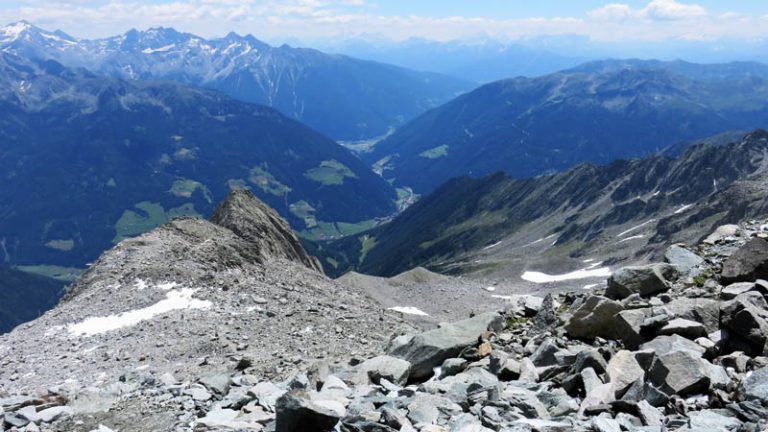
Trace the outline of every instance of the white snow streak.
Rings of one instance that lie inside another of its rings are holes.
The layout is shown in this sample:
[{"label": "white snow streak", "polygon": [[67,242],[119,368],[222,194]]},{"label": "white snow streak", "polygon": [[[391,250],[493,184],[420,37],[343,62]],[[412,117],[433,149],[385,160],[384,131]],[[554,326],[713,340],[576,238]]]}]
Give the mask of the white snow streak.
[{"label": "white snow streak", "polygon": [[684,205],[675,211],[674,210],[674,214],[679,214],[689,209],[689,208],[693,207],[693,204],[688,204]]},{"label": "white snow streak", "polygon": [[398,306],[394,307],[391,307],[387,309],[406,314],[422,316],[429,316],[428,314],[419,309],[415,307],[409,306]]},{"label": "white snow streak", "polygon": [[628,241],[639,239],[641,239],[645,237],[646,236],[641,234],[639,235],[632,236],[622,239],[618,242],[616,243],[622,243]]},{"label": "white snow streak", "polygon": [[655,219],[651,219],[641,224],[631,228],[617,235],[617,237],[621,237],[627,234],[653,222],[655,222]]},{"label": "white snow streak", "polygon": [[535,283],[546,283],[589,278],[602,277],[607,277],[611,275],[611,270],[607,267],[601,267],[603,268],[589,269],[583,269],[568,273],[559,275],[550,275],[545,273],[526,271],[520,276],[524,280]]},{"label": "white snow streak", "polygon": [[142,53],[146,54],[150,54],[158,52],[166,52],[175,47],[175,44],[168,44],[170,45],[163,46],[155,49],[149,48],[142,50]]},{"label": "white snow streak", "polygon": [[212,306],[212,302],[192,298],[193,293],[197,290],[187,288],[168,292],[166,299],[162,300],[154,305],[144,308],[103,317],[91,317],[79,323],[68,325],[69,334],[80,336],[91,336],[135,325],[142,321],[151,319],[158,315],[175,310],[186,309],[204,309]]},{"label": "white snow streak", "polygon": [[490,245],[483,248],[483,250],[487,250],[497,246],[503,242],[501,241],[499,241],[495,243]]}]

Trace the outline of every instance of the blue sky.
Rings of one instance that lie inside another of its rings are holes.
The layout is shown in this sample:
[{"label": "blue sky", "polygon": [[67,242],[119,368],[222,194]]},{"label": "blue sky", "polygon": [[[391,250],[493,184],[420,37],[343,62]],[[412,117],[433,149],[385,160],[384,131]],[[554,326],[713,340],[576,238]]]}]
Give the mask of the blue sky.
[{"label": "blue sky", "polygon": [[0,0],[0,21],[6,23],[24,19],[49,30],[60,29],[78,37],[106,37],[134,28],[143,29],[155,26],[167,26],[209,37],[223,35],[230,31],[253,34],[268,41],[292,39],[311,40],[352,38],[362,34],[397,40],[418,37],[439,40],[466,39],[487,36],[512,40],[558,35],[581,35],[600,42],[691,40],[755,40],[768,38],[768,0],[720,1],[706,0],[349,0]]}]

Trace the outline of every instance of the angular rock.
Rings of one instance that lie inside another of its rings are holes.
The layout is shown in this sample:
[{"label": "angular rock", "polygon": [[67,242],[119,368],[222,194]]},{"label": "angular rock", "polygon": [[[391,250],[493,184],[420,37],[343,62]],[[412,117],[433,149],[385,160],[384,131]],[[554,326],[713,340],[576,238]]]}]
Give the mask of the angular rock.
[{"label": "angular rock", "polygon": [[595,349],[587,349],[589,350],[584,350],[578,353],[574,365],[575,372],[580,372],[586,368],[591,368],[599,374],[604,373],[607,367],[607,363],[605,359],[599,351]]},{"label": "angular rock", "polygon": [[645,376],[645,372],[636,359],[634,353],[626,350],[618,351],[611,359],[606,371],[607,382],[613,384],[617,399],[625,393],[626,389],[636,381],[641,379]]},{"label": "angular rock", "polygon": [[724,284],[729,284],[737,282],[753,282],[760,278],[764,279],[768,277],[768,241],[758,238],[754,238],[748,241],[732,254],[723,264],[721,276],[721,282]]},{"label": "angular rock", "polygon": [[501,398],[515,408],[519,409],[526,418],[539,419],[550,419],[546,406],[537,398],[535,393],[529,390],[510,385],[505,388],[501,394]]},{"label": "angular rock", "polygon": [[588,409],[601,405],[609,403],[615,400],[615,391],[612,383],[608,383],[597,386],[589,392],[588,392],[581,404],[579,411],[581,415]]},{"label": "angular rock", "polygon": [[615,332],[615,315],[624,309],[621,304],[613,300],[599,296],[589,296],[585,302],[574,313],[564,328],[571,337],[592,339],[596,337],[612,337]]},{"label": "angular rock", "polygon": [[673,351],[668,353],[659,355],[649,373],[650,378],[653,384],[669,395],[675,394],[685,396],[708,390],[710,382],[709,371],[706,365],[706,361],[696,354],[689,351]]},{"label": "angular rock", "polygon": [[672,265],[664,263],[658,263],[642,266],[632,266],[622,268],[614,272],[612,276],[608,279],[608,287],[605,294],[608,298],[617,299],[623,299],[633,294],[638,294],[645,297],[668,290],[670,285],[670,282],[678,277],[678,272]]},{"label": "angular rock", "polygon": [[469,319],[446,325],[438,329],[432,330],[415,336],[407,343],[394,349],[389,355],[411,362],[409,379],[416,380],[427,378],[433,374],[433,368],[441,364],[446,359],[458,356],[463,349],[476,344],[479,336],[491,326],[498,325],[502,318],[497,313],[485,313]]},{"label": "angular rock", "polygon": [[411,367],[409,362],[396,357],[386,356],[380,356],[367,360],[356,367],[357,372],[353,379],[356,384],[379,384],[382,378],[399,385],[405,385],[408,379]]},{"label": "angular rock", "polygon": [[703,410],[696,412],[691,412],[689,416],[690,416],[689,426],[691,431],[704,431],[708,430],[725,431],[737,431],[742,430],[742,424],[737,418],[724,416],[712,410]]},{"label": "angular rock", "polygon": [[743,386],[744,386],[745,396],[747,400],[756,400],[761,401],[764,403],[768,403],[768,366],[767,366],[749,373],[744,381]]},{"label": "angular rock", "polygon": [[678,335],[693,340],[707,335],[707,332],[703,324],[698,322],[680,318],[669,321],[664,327],[663,327],[657,332],[661,335]]},{"label": "angular rock", "polygon": [[737,282],[728,285],[722,289],[720,295],[721,299],[726,300],[731,300],[739,295],[753,290],[757,285],[753,282]]},{"label": "angular rock", "polygon": [[720,326],[720,302],[716,300],[701,298],[678,298],[664,305],[663,309],[666,310],[671,317],[684,319],[701,323],[704,327],[707,333],[710,333],[718,330]]},{"label": "angular rock", "polygon": [[50,423],[57,420],[61,418],[73,416],[74,412],[70,407],[64,406],[57,406],[41,410],[38,414],[41,421],[45,423]]},{"label": "angular rock", "polygon": [[702,241],[707,244],[713,245],[724,238],[729,237],[737,236],[741,230],[739,226],[733,224],[729,224],[720,226],[712,233]]},{"label": "angular rock", "polygon": [[592,429],[596,432],[622,432],[622,429],[619,423],[615,420],[609,417],[604,417],[601,416],[592,418],[591,425]]},{"label": "angular rock", "polygon": [[530,358],[534,365],[539,367],[546,366],[551,366],[557,364],[556,355],[561,349],[555,345],[551,338],[546,338],[537,348]]},{"label": "angular rock", "polygon": [[449,399],[440,396],[418,393],[412,402],[408,404],[408,419],[415,424],[436,424],[441,415],[448,417],[462,413],[463,409],[458,405]]},{"label": "angular rock", "polygon": [[659,336],[650,341],[645,343],[640,346],[640,350],[647,351],[649,350],[654,352],[658,356],[677,351],[688,351],[694,353],[700,358],[706,350],[696,343],[678,335],[672,335],[670,336]]},{"label": "angular rock", "polygon": [[664,261],[673,266],[681,273],[688,274],[692,269],[705,263],[705,260],[701,257],[687,249],[677,245],[673,245],[666,250],[664,256]]},{"label": "angular rock", "polygon": [[661,412],[646,401],[642,400],[637,403],[637,412],[640,418],[645,426],[661,426],[664,421],[664,416],[662,412]]},{"label": "angular rock", "polygon": [[614,323],[614,337],[622,342],[628,348],[635,349],[646,340],[642,335],[642,326],[651,311],[649,307],[643,309],[634,309],[621,311],[615,316]]},{"label": "angular rock", "polygon": [[768,306],[765,300],[760,293],[751,291],[740,295],[724,304],[721,311],[721,322],[723,326],[729,329],[732,333],[741,336],[748,343],[753,355],[768,355]]},{"label": "angular rock", "polygon": [[336,411],[325,407],[315,402],[309,400],[302,391],[293,391],[283,395],[277,400],[276,407],[276,417],[275,432],[313,431],[322,432],[332,432],[343,415]]}]

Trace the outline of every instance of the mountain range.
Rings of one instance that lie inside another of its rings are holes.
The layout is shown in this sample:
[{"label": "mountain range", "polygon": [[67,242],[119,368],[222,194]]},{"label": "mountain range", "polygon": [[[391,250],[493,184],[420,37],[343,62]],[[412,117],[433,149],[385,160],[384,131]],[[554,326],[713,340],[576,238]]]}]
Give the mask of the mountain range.
[{"label": "mountain range", "polygon": [[51,59],[70,67],[84,67],[95,73],[121,79],[174,81],[220,91],[240,100],[272,106],[288,116],[298,120],[337,140],[361,140],[380,136],[429,109],[435,107],[472,88],[471,82],[434,73],[418,72],[395,66],[287,46],[273,47],[251,36],[241,36],[234,33],[210,40],[169,28],[153,28],[146,31],[131,30],[121,35],[98,40],[77,39],[59,31],[49,32],[22,21],[0,28],[0,51],[30,58]]},{"label": "mountain range", "polygon": [[508,79],[485,85],[413,120],[361,156],[396,185],[412,187],[417,193],[430,192],[449,179],[465,175],[480,177],[501,169],[516,178],[524,178],[567,169],[581,162],[605,164],[619,158],[643,156],[683,142],[689,142],[729,130],[749,130],[763,126],[768,113],[768,67],[755,63],[715,65],[698,65],[681,62],[627,61],[591,62],[573,69],[540,77]]},{"label": "mountain range", "polygon": [[142,233],[178,215],[209,215],[215,204],[232,189],[251,189],[289,218],[297,229],[323,229],[337,222],[352,224],[390,215],[395,209],[395,191],[348,150],[306,126],[267,107],[242,102],[218,93],[173,83],[132,81],[97,76],[86,70],[67,68],[52,60],[42,61],[0,52],[0,139],[3,143],[0,164],[3,180],[0,196],[0,262],[13,265],[82,267],[116,242]]},{"label": "mountain range", "polygon": [[340,274],[352,269],[371,275],[391,276],[416,266],[423,266],[439,272],[510,279],[525,283],[520,277],[528,270],[542,273],[578,271],[598,263],[627,264],[657,260],[667,244],[678,242],[695,244],[721,224],[733,223],[763,214],[768,208],[764,191],[768,182],[768,132],[758,130],[728,144],[715,141],[690,146],[678,157],[655,155],[644,159],[620,160],[604,166],[583,164],[561,173],[520,180],[501,172],[477,179],[462,177],[449,181],[405,211],[391,222],[359,235],[320,245],[315,253],[326,254],[324,265],[330,274]]}]

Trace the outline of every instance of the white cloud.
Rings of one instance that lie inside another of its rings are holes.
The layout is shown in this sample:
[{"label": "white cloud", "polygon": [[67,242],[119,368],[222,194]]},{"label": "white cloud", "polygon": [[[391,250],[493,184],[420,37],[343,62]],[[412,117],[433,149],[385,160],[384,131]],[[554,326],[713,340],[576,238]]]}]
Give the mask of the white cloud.
[{"label": "white cloud", "polygon": [[599,19],[612,20],[616,19],[621,20],[628,18],[636,14],[636,12],[628,4],[612,3],[604,6],[598,9],[588,12],[588,16]]},{"label": "white cloud", "polygon": [[652,19],[663,20],[683,20],[702,17],[707,15],[707,10],[702,6],[694,4],[686,4],[678,2],[674,0],[652,0],[643,11],[645,16]]}]

